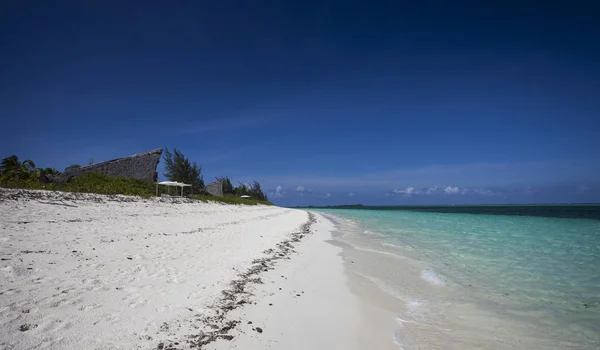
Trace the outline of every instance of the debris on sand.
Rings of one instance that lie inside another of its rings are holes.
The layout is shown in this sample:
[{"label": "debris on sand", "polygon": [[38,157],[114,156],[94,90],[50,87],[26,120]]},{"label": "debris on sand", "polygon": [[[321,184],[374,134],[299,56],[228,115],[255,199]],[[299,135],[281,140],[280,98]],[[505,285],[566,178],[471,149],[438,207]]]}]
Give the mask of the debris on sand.
[{"label": "debris on sand", "polygon": [[[247,290],[248,285],[253,284],[259,284],[263,283],[259,276],[262,272],[266,272],[273,269],[278,260],[285,259],[289,259],[289,255],[295,252],[294,248],[294,244],[300,241],[307,235],[311,233],[311,226],[316,222],[316,218],[314,214],[308,213],[309,217],[308,221],[301,226],[299,231],[292,233],[291,237],[277,244],[276,248],[265,250],[266,257],[253,260],[251,266],[244,272],[239,274],[237,279],[233,280],[230,284],[230,288],[222,291],[222,296],[211,308],[216,312],[216,316],[207,316],[199,318],[201,328],[208,329],[197,334],[189,335],[185,341],[190,348],[196,348],[200,349],[209,344],[220,339],[231,340],[235,337],[227,334],[238,325],[241,321],[233,320],[228,320],[227,316],[229,312],[251,302],[252,294]],[[159,350],[181,350],[181,347],[177,346],[181,341],[177,343],[173,342],[168,344],[161,343],[154,349]],[[256,326],[255,331],[262,333],[262,328]]]}]

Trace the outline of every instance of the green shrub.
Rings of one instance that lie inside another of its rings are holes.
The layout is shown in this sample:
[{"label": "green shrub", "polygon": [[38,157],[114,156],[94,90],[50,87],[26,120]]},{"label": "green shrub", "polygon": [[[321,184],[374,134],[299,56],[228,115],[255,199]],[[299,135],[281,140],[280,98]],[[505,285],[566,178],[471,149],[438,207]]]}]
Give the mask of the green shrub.
[{"label": "green shrub", "polygon": [[60,190],[57,185],[53,184],[54,183],[43,184],[36,180],[16,180],[12,179],[10,180],[4,180],[0,183],[0,187],[6,188],[19,189],[29,189],[50,190],[52,191],[56,190]]},{"label": "green shrub", "polygon": [[178,150],[175,147],[172,154],[166,147],[163,157],[165,162],[165,172],[163,175],[171,181],[182,182],[187,184],[191,184],[194,192],[199,192],[205,188],[201,167],[196,162],[192,162],[187,158]]},{"label": "green shrub", "polygon": [[[31,189],[72,192],[103,194],[112,195],[116,194],[145,197],[144,198],[152,197],[156,195],[156,183],[151,181],[145,180],[132,179],[93,173],[87,173],[77,177],[73,178],[71,182],[66,184],[57,184],[53,183],[43,184],[38,181],[32,180],[12,180],[0,182],[0,187],[19,189]],[[255,205],[259,204],[272,205],[270,202],[234,197],[216,197],[204,192],[203,193],[192,195],[194,199],[200,200],[205,202],[210,201],[231,204]],[[167,193],[168,189],[162,185],[159,189],[159,194]],[[170,190],[174,193],[175,190]]]},{"label": "green shrub", "polygon": [[155,195],[156,191],[156,183],[146,180],[132,179],[93,173],[88,173],[75,178],[69,183],[65,185],[65,190],[69,192],[79,192],[103,194],[118,194],[145,197],[150,197]]},{"label": "green shrub", "polygon": [[53,183],[43,184],[37,181],[31,180],[16,180],[6,181],[1,184],[2,187],[11,188],[34,189],[71,192],[91,193],[112,195],[117,194],[145,197],[150,197],[155,195],[156,191],[154,182],[145,180],[132,179],[93,173],[87,173],[73,179],[70,183],[64,184],[57,184]]}]

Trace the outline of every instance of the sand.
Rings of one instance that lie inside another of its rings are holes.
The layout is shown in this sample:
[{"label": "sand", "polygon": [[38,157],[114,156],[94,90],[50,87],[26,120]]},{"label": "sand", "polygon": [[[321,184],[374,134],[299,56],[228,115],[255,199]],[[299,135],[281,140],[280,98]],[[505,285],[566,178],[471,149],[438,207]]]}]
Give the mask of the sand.
[{"label": "sand", "polygon": [[79,195],[40,191],[0,190],[0,349],[186,349],[190,348],[299,349],[364,348],[365,336],[361,303],[349,289],[339,248],[328,243],[333,225],[323,217],[306,211],[266,206],[239,206],[170,199],[143,199],[121,196]]},{"label": "sand", "polygon": [[234,319],[238,319],[242,323],[231,333],[236,337],[231,341],[222,340],[210,347],[216,349],[290,349],[294,350],[309,349],[399,349],[393,340],[393,330],[396,325],[394,315],[381,315],[382,309],[374,306],[368,298],[381,296],[378,294],[353,294],[348,286],[361,282],[351,276],[349,267],[354,261],[342,262],[342,249],[337,242],[330,238],[335,229],[333,223],[320,215],[316,214],[316,221],[312,228],[312,234],[307,236],[304,242],[298,245],[295,253],[290,259],[278,263],[275,268],[262,275],[263,284],[252,285],[251,291],[258,303],[233,311],[229,316]]}]

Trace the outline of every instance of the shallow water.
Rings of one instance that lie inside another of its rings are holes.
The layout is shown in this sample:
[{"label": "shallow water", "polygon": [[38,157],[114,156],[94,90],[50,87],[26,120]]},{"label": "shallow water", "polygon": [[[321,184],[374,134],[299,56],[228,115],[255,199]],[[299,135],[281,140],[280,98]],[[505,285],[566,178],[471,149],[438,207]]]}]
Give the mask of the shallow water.
[{"label": "shallow water", "polygon": [[479,214],[473,206],[465,213],[452,207],[450,212],[439,210],[405,210],[325,209],[319,211],[334,218],[340,233],[336,238],[353,248],[345,250],[345,254],[360,263],[352,266],[358,275],[401,301],[403,306],[397,308],[397,328],[391,338],[403,349],[516,348],[555,348],[600,349],[600,219],[600,206],[583,206],[579,217],[575,206],[561,207],[512,206],[509,211],[504,207],[483,207]]}]

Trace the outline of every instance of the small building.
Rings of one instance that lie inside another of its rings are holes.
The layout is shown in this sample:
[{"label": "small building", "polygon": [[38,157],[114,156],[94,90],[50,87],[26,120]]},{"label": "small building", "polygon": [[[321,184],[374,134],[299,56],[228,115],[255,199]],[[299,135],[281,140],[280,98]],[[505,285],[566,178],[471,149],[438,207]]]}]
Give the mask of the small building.
[{"label": "small building", "polygon": [[205,186],[205,191],[214,196],[220,197],[224,197],[223,190],[223,181],[221,180],[217,180],[213,182],[206,185]]}]

